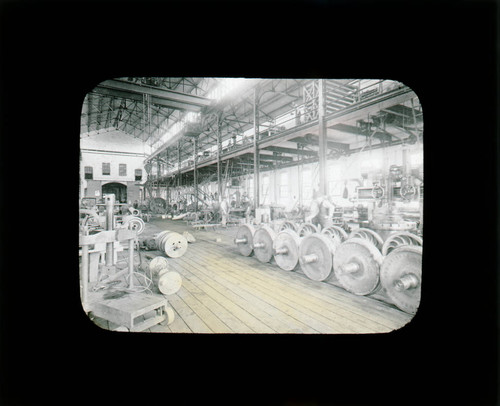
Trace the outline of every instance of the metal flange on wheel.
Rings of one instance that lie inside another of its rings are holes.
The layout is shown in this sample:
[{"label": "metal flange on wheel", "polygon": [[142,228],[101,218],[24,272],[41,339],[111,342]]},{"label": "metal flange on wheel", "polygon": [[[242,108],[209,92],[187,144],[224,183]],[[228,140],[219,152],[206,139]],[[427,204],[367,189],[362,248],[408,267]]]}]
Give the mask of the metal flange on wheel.
[{"label": "metal flange on wheel", "polygon": [[266,225],[264,225],[257,230],[256,230],[253,236],[253,245],[254,253],[258,260],[262,262],[270,262],[273,257],[274,253],[273,248],[273,241],[275,240],[276,234],[273,229]]},{"label": "metal flange on wheel", "polygon": [[240,254],[246,256],[250,256],[253,252],[253,237],[255,233],[255,229],[252,225],[248,224],[244,224],[239,227],[237,233],[236,237],[234,240],[235,244],[237,244]]},{"label": "metal flange on wheel", "polygon": [[422,267],[422,247],[410,246],[401,246],[391,251],[385,258],[381,267],[380,276],[381,285],[385,290],[387,294],[397,307],[406,312],[411,314],[415,314],[419,306],[421,293]]},{"label": "metal flange on wheel", "polygon": [[337,238],[342,242],[343,242],[348,239],[348,235],[345,230],[338,226],[331,226],[322,230],[321,233],[326,235],[330,237],[331,238]]},{"label": "metal flange on wheel", "polygon": [[379,250],[367,239],[357,238],[350,238],[337,247],[333,261],[334,273],[342,287],[348,291],[357,295],[366,295],[375,291],[379,284],[380,267],[383,261],[383,257]]},{"label": "metal flange on wheel", "polygon": [[388,236],[384,243],[382,247],[382,254],[387,255],[393,250],[398,247],[403,246],[422,246],[423,242],[422,238],[412,233],[408,232],[397,232]]},{"label": "metal flange on wheel", "polygon": [[317,227],[312,223],[304,223],[299,226],[298,231],[299,237],[304,237],[311,234],[318,233],[319,231]]},{"label": "metal flange on wheel", "polygon": [[274,258],[279,267],[284,270],[291,271],[297,268],[299,261],[299,251],[300,239],[297,233],[290,229],[285,229],[277,234],[273,242]]},{"label": "metal flange on wheel", "polygon": [[278,232],[280,232],[289,229],[295,232],[299,231],[297,226],[294,222],[290,221],[286,220],[288,221],[284,221],[279,227]]},{"label": "metal flange on wheel", "polygon": [[359,228],[359,229],[352,231],[349,235],[349,239],[354,238],[361,238],[371,242],[380,252],[381,250],[384,242],[380,235],[374,231],[370,229],[364,228]]},{"label": "metal flange on wheel", "polygon": [[336,250],[336,246],[333,240],[324,235],[317,233],[308,235],[301,240],[299,247],[299,262],[303,271],[309,279],[317,281],[323,281],[328,280],[331,275],[333,260],[333,256]]}]

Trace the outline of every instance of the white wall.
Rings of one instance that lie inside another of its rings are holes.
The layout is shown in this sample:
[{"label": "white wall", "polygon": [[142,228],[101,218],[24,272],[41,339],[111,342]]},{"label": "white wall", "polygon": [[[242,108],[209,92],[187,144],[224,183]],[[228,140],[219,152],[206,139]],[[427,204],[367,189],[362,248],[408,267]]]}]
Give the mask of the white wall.
[{"label": "white wall", "polygon": [[[120,131],[112,131],[103,133],[86,136],[80,140],[81,158],[80,169],[81,185],[80,196],[95,197],[95,190],[99,190],[102,185],[106,183],[115,182],[126,184],[128,188],[128,196],[133,200],[138,199],[140,186],[136,185],[135,176],[135,169],[142,169],[142,179],[139,183],[145,183],[147,176],[144,166],[144,160],[151,151],[151,148],[140,140],[133,137]],[[84,169],[87,165],[93,168],[93,180],[87,182],[84,178]],[[110,175],[102,175],[102,163],[110,163]],[[126,176],[120,176],[119,170],[119,164],[126,164]],[[88,192],[84,192],[88,186]]]},{"label": "white wall", "polygon": [[[82,154],[81,171],[84,171],[84,166],[89,166],[93,167],[93,179],[109,182],[114,181],[135,181],[135,169],[142,169],[143,181],[146,180],[146,174],[143,162],[150,147],[146,145],[140,140],[134,138],[120,131],[114,131],[112,132],[97,134],[81,139],[80,146]],[[110,175],[102,175],[102,162],[110,163]],[[126,176],[119,176],[119,164],[126,164]]]}]

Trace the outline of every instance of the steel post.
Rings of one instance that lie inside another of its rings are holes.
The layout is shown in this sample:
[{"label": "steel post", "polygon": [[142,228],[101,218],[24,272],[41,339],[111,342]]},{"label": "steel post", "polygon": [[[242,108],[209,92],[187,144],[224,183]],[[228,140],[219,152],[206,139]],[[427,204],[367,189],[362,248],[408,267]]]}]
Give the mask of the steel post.
[{"label": "steel post", "polygon": [[257,85],[254,89],[253,111],[254,131],[253,145],[254,159],[254,209],[258,208],[260,204],[260,189],[259,184],[260,168],[258,143],[259,139],[259,126],[258,107],[258,103],[259,89]]},{"label": "steel post", "polygon": [[319,195],[327,195],[327,187],[328,183],[327,178],[327,148],[328,150],[327,141],[327,135],[325,118],[326,110],[325,83],[325,79],[319,79],[318,96],[318,111],[319,145],[318,158],[319,156]]}]

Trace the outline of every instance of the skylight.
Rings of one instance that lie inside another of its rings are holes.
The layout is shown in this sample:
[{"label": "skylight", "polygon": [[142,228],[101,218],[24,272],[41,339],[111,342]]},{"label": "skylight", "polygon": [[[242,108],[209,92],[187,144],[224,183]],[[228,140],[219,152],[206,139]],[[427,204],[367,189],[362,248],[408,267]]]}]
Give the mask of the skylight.
[{"label": "skylight", "polygon": [[[243,78],[221,78],[215,79],[217,82],[207,94],[206,98],[213,99],[217,102],[224,98],[232,95],[239,89],[240,89],[247,79]],[[184,127],[187,123],[199,121],[200,117],[200,112],[188,112],[181,116],[179,120],[170,126],[154,145],[154,149],[159,147],[169,140],[176,136]]]}]

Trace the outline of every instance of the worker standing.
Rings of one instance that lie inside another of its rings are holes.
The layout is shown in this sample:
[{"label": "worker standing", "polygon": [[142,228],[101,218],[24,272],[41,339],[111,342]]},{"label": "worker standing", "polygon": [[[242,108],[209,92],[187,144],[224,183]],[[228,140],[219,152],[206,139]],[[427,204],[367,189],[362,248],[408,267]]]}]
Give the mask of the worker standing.
[{"label": "worker standing", "polygon": [[335,207],[327,196],[322,196],[322,200],[320,204],[319,211],[319,222],[323,230],[324,229],[333,226],[333,215]]},{"label": "worker standing", "polygon": [[319,216],[321,200],[320,197],[317,197],[313,199],[311,203],[309,215],[305,217],[305,222],[310,222],[314,224],[314,225],[318,225],[319,223]]},{"label": "worker standing", "polygon": [[221,203],[220,205],[221,217],[221,224],[224,226],[226,226],[228,218],[229,212],[229,203],[227,198],[224,198]]}]

